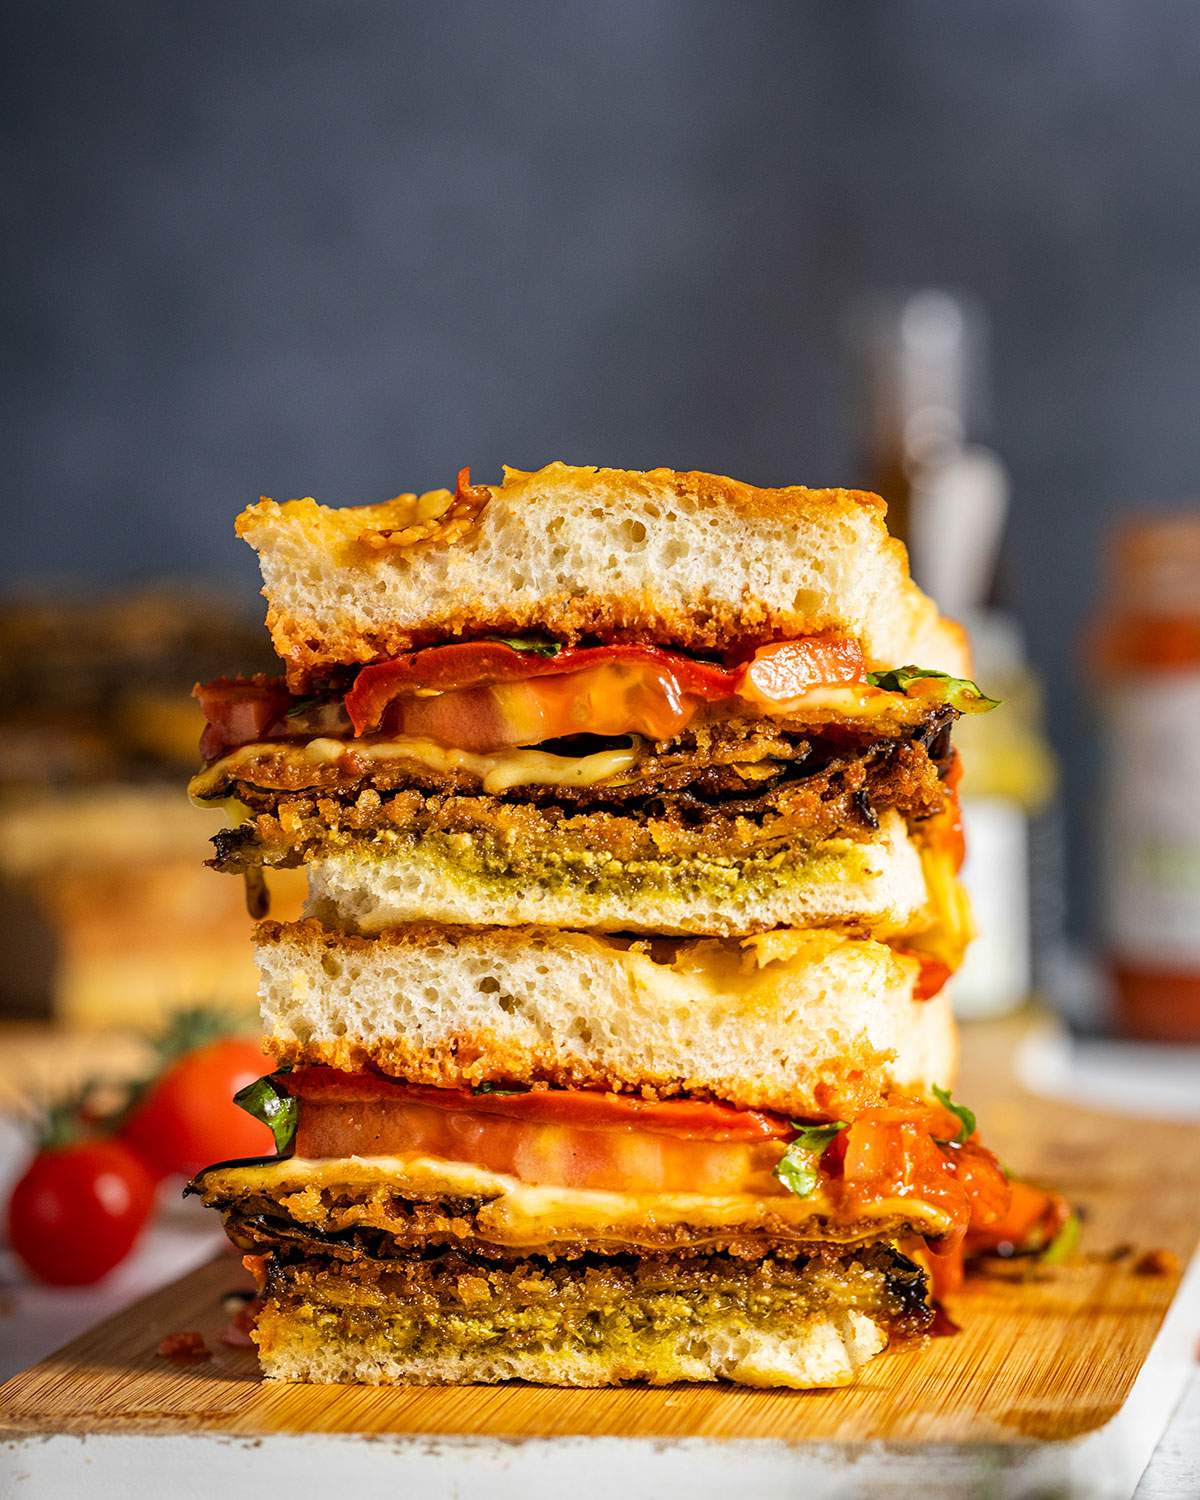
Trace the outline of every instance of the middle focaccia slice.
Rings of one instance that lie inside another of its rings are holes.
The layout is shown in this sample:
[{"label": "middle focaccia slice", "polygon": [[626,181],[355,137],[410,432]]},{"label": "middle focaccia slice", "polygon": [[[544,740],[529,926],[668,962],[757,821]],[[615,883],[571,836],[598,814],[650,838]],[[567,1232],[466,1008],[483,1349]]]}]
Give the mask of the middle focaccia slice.
[{"label": "middle focaccia slice", "polygon": [[920,959],[874,941],[850,939],[828,931],[778,931],[739,941],[710,939],[640,941],[535,928],[475,929],[422,925],[390,930],[373,939],[340,935],[310,921],[295,924],[261,923],[255,939],[266,1046],[282,1062],[321,1064],[344,1070],[376,1069],[407,1081],[439,1087],[472,1087],[500,1079],[578,1088],[637,1090],[645,1096],[695,1095],[827,1119],[877,1101],[891,1090],[922,1093],[953,1081],[956,1037],[946,994],[922,999],[926,970]]},{"label": "middle focaccia slice", "polygon": [[837,837],[813,842],[792,836],[767,841],[757,834],[719,844],[708,830],[682,832],[656,846],[652,830],[620,847],[605,839],[604,819],[587,814],[553,823],[532,809],[522,809],[523,817],[448,831],[432,826],[424,811],[409,825],[343,841],[328,840],[309,857],[310,912],[325,922],[368,934],[416,919],[482,925],[540,924],[621,932],[736,935],[784,926],[854,924],[884,935],[920,926],[929,896],[918,849],[896,813],[885,814],[878,831],[862,838]]}]

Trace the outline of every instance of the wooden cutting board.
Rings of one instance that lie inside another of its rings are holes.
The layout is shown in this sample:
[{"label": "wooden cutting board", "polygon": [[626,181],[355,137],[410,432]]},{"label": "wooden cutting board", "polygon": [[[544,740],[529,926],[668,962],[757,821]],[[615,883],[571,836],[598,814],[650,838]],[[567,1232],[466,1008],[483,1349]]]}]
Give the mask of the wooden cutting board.
[{"label": "wooden cutting board", "polygon": [[[988,1140],[1013,1170],[1059,1184],[1086,1215],[1079,1254],[1066,1266],[1031,1269],[1024,1280],[976,1278],[950,1306],[962,1332],[879,1357],[850,1390],[802,1393],[697,1387],[566,1392],[517,1386],[396,1389],[273,1385],[259,1381],[251,1352],[222,1345],[220,1294],[246,1282],[236,1258],[227,1255],[131,1308],[0,1387],[0,1422],[10,1474],[23,1480],[22,1495],[57,1495],[86,1475],[89,1495],[127,1495],[169,1473],[176,1494],[215,1494],[226,1479],[241,1488],[254,1473],[308,1487],[320,1476],[369,1495],[373,1485],[428,1495],[560,1496],[564,1484],[582,1495],[792,1495],[925,1494],[954,1495],[1023,1496],[1047,1486],[1086,1497],[1130,1494],[1192,1366],[1200,1323],[1200,1262],[1184,1277],[1200,1232],[1200,1128],[1100,1113],[1022,1093],[1010,1082],[1009,1065],[1017,1032],[1012,1026],[971,1031],[960,1095],[978,1109]],[[180,1367],[156,1356],[159,1339],[178,1329],[202,1331],[214,1355],[202,1364]]]}]

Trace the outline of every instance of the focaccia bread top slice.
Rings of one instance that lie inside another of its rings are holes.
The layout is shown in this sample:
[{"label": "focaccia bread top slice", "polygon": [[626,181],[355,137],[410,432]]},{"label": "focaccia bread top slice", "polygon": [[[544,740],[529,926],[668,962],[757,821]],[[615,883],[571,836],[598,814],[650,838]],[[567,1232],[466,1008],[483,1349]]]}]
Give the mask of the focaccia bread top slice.
[{"label": "focaccia bread top slice", "polygon": [[913,662],[962,675],[969,667],[966,639],[909,577],[906,549],[887,533],[884,502],[872,494],[842,489],[758,488],[721,476],[659,468],[648,472],[574,467],[557,461],[534,473],[505,468],[503,483],[399,495],[381,504],[330,509],[309,498],[279,504],[265,497],[238,517],[237,532],[259,553],[272,638],[296,689],[344,667],[378,661],[432,641],[535,631],[565,643],[630,639],[699,651],[727,651],[743,644],[833,630],[859,638],[871,667]]}]

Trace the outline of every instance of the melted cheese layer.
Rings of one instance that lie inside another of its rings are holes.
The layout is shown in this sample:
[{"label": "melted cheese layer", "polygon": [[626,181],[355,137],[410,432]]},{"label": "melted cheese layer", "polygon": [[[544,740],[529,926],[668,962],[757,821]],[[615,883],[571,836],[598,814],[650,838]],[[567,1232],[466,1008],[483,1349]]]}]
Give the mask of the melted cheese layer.
[{"label": "melted cheese layer", "polygon": [[[387,1156],[322,1159],[291,1158],[260,1165],[218,1167],[203,1174],[200,1184],[206,1201],[231,1202],[243,1195],[268,1193],[301,1222],[317,1223],[327,1211],[321,1192],[341,1190],[351,1194],[373,1189],[414,1199],[463,1198],[484,1200],[474,1220],[479,1236],[514,1249],[580,1239],[636,1241],[640,1233],[678,1227],[736,1234],[807,1230],[817,1239],[838,1239],[839,1210],[820,1191],[804,1199],[789,1193],[767,1196],[742,1193],[718,1196],[681,1193],[621,1193],[525,1183],[516,1178],[465,1163],[420,1156]],[[883,1199],[854,1208],[853,1224],[871,1223],[881,1235],[906,1225],[936,1237],[950,1229],[950,1217],[935,1205],[908,1197]],[[364,1205],[358,1222],[369,1223],[369,1205]]]},{"label": "melted cheese layer", "polygon": [[[306,742],[266,741],[239,746],[195,775],[188,790],[195,801],[207,799],[223,781],[265,755],[300,756],[312,767],[333,764],[350,751],[357,759],[380,763],[390,760],[411,760],[443,775],[463,770],[479,778],[484,793],[495,795],[522,785],[593,786],[612,779],[636,764],[639,755],[632,749],[606,751],[582,757],[561,756],[527,747],[481,754],[449,747],[422,736],[399,735],[390,737],[350,739],[320,736]],[[811,724],[875,720],[888,721],[893,729],[916,723],[927,711],[928,706],[903,694],[859,683],[815,686],[785,703],[756,705],[765,718],[796,718]]]},{"label": "melted cheese layer", "polygon": [[493,796],[515,787],[533,784],[552,786],[592,786],[611,779],[635,765],[639,753],[632,748],[604,751],[581,757],[560,756],[533,749],[517,749],[480,754],[447,747],[424,737],[402,735],[387,739],[354,741],[320,737],[301,745],[284,741],[260,742],[238,747],[199,772],[189,783],[189,795],[198,802],[212,796],[219,786],[264,756],[301,756],[312,767],[336,763],[344,754],[352,753],[357,761],[381,763],[391,760],[409,760],[444,775],[464,770],[479,779],[484,792]]}]

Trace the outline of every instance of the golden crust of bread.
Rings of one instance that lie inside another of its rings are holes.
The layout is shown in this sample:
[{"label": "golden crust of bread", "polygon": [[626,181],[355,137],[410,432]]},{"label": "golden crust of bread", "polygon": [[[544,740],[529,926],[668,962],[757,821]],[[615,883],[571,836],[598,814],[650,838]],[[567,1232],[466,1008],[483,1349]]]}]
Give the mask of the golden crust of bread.
[{"label": "golden crust of bread", "polygon": [[[884,519],[888,510],[885,500],[870,492],[834,487],[813,489],[805,486],[757,487],[731,478],[702,471],[676,471],[663,466],[643,472],[598,466],[575,466],[555,461],[537,470],[527,471],[504,465],[504,480],[500,486],[479,485],[472,488],[487,492],[489,501],[500,494],[512,499],[523,499],[536,481],[549,474],[562,484],[591,498],[615,487],[622,488],[634,482],[659,490],[690,493],[708,505],[747,519],[785,515],[794,520],[807,519],[831,506],[853,506]],[[447,489],[421,493],[405,492],[383,502],[330,508],[319,505],[312,497],[286,502],[296,515],[302,515],[342,544],[365,544],[372,552],[389,550],[373,541],[376,535],[391,533],[394,545],[401,547],[438,545],[446,532],[434,530],[408,541],[404,533],[413,529],[414,512],[441,504],[453,505],[453,493]],[[276,502],[265,496],[242,512],[237,521],[237,534],[248,539]],[[904,552],[902,544],[895,540],[892,545]],[[451,535],[465,534],[457,527]],[[372,542],[361,541],[371,533]]]},{"label": "golden crust of bread", "polygon": [[[400,495],[380,504],[330,509],[309,498],[279,504],[265,497],[238,516],[237,532],[261,554],[271,636],[298,690],[338,667],[381,660],[438,639],[540,631],[570,644],[584,638],[648,640],[689,649],[726,650],[740,643],[840,628],[859,636],[876,666],[920,662],[954,671],[966,665],[965,637],[910,580],[905,548],[886,533],[886,505],[878,496],[847,489],[759,488],[719,475],[661,468],[643,472],[551,464],[533,473],[508,469],[500,486],[473,486],[467,503],[446,491]],[[872,576],[863,588],[853,572],[856,556]]]},{"label": "golden crust of bread", "polygon": [[[433,1047],[414,1044],[399,1036],[367,1044],[356,1038],[331,1038],[306,1043],[287,1041],[272,1044],[271,1050],[278,1063],[299,1066],[323,1065],[343,1071],[376,1069],[407,1081],[441,1088],[463,1088],[477,1079],[515,1080],[536,1076],[540,1081],[567,1088],[632,1091],[645,1098],[668,1098],[683,1094],[690,1098],[711,1098],[741,1104],[743,1100],[729,1098],[735,1089],[716,1091],[699,1080],[678,1076],[654,1076],[642,1067],[625,1072],[581,1060],[559,1066],[542,1064],[535,1049],[511,1042],[496,1029],[479,1028],[452,1033],[446,1042]],[[893,1055],[861,1046],[840,1057],[821,1057],[816,1098],[806,1076],[791,1095],[802,1103],[793,1113],[832,1119],[854,1114],[883,1101],[882,1083],[888,1082]],[[755,1106],[762,1107],[751,1082],[745,1093]],[[787,1101],[773,1095],[771,1105],[781,1107]]]}]

